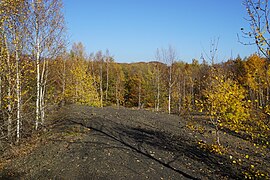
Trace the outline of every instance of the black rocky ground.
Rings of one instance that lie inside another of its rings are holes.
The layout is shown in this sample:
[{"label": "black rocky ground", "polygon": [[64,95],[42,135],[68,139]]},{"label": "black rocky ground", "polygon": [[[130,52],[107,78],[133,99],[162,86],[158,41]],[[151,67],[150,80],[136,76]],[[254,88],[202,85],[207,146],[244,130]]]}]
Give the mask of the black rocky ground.
[{"label": "black rocky ground", "polygon": [[[198,146],[198,140],[207,141],[212,134],[212,127],[206,124],[198,118],[194,120],[177,116],[140,110],[134,110],[122,108],[118,109],[112,107],[102,108],[97,108],[74,105],[63,107],[56,115],[54,115],[46,132],[39,136],[40,140],[36,148],[26,155],[19,156],[9,161],[0,171],[0,178],[5,179],[137,179],[243,179],[245,175],[242,173],[250,170],[249,166],[251,163],[260,165],[262,172],[269,172],[270,164],[269,149],[265,149],[264,157],[257,156],[252,143],[232,134],[228,133],[222,135],[222,139],[228,150],[226,154],[220,155],[203,150]],[[187,126],[194,121],[205,127],[203,131],[197,131]],[[248,153],[250,158],[245,158]]]}]

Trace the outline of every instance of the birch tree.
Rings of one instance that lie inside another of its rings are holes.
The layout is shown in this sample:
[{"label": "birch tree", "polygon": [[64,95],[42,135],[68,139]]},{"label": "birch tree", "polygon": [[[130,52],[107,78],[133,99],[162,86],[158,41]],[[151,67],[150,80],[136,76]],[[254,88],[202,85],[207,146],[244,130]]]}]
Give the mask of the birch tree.
[{"label": "birch tree", "polygon": [[106,64],[106,83],[105,96],[106,104],[108,100],[109,83],[109,69],[111,58],[109,52],[109,50],[106,50],[105,60]]},{"label": "birch tree", "polygon": [[115,76],[116,80],[115,85],[115,96],[116,104],[119,109],[121,103],[122,105],[124,101],[124,94],[125,90],[124,85],[125,81],[124,77],[124,73],[121,66],[120,65],[115,63],[114,65],[115,69]]},{"label": "birch tree", "polygon": [[170,115],[171,111],[171,107],[172,93],[172,87],[174,86],[175,82],[173,79],[173,65],[176,60],[176,51],[170,45],[168,49],[162,49],[162,57],[163,61],[167,64],[168,68],[168,112]]},{"label": "birch tree", "polygon": [[247,29],[241,28],[243,36],[246,39],[250,39],[250,41],[244,42],[241,41],[242,44],[249,45],[256,45],[258,48],[259,52],[265,56],[269,61],[270,57],[270,32],[269,15],[270,11],[269,10],[269,4],[268,0],[244,0],[243,4],[246,9],[247,13],[247,17],[246,19],[249,25],[249,29]]},{"label": "birch tree", "polygon": [[157,49],[156,54],[156,58],[157,62],[155,66],[156,84],[155,82],[156,86],[156,94],[155,109],[157,111],[159,111],[160,107],[160,73],[161,69],[160,68],[160,64],[162,60],[161,53],[160,55],[160,51],[161,50]]},{"label": "birch tree", "polygon": [[48,71],[48,65],[47,61],[53,58],[63,50],[64,46],[64,17],[62,11],[62,0],[29,0],[30,8],[30,14],[28,31],[30,35],[30,49],[36,62],[36,116],[35,129],[37,130],[40,124],[43,124],[45,119],[45,100],[46,90]]},{"label": "birch tree", "polygon": [[12,65],[11,59],[12,57],[12,36],[11,38],[13,28],[12,21],[12,16],[14,7],[11,1],[4,1],[1,5],[1,19],[2,25],[1,29],[4,31],[2,31],[3,49],[3,58],[6,64],[4,67],[4,71],[6,79],[7,85],[6,84],[7,90],[7,95],[5,99],[6,99],[7,105],[7,136],[9,140],[11,140],[12,122],[12,103],[13,105],[12,98],[12,70],[13,70]]},{"label": "birch tree", "polygon": [[103,65],[104,61],[103,58],[102,51],[98,51],[96,54],[95,59],[96,57],[96,61],[99,65],[99,84],[100,100],[100,104],[102,108],[103,106],[103,97],[104,99],[103,90]]},{"label": "birch tree", "polygon": [[13,21],[12,26],[13,26],[12,33],[12,43],[14,47],[14,52],[15,60],[16,66],[15,64],[16,70],[16,105],[17,109],[16,116],[16,141],[19,142],[20,138],[20,133],[22,121],[21,123],[21,71],[21,67],[20,63],[22,55],[23,49],[23,45],[25,42],[26,35],[27,35],[25,31],[26,26],[27,12],[27,5],[26,1],[17,1],[14,5],[14,11],[18,13],[12,16]]}]

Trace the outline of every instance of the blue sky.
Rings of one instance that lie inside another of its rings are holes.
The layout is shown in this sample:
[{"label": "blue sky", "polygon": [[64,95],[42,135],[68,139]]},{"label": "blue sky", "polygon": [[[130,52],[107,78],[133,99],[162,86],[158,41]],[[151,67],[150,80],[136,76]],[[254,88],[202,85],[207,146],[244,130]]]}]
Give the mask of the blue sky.
[{"label": "blue sky", "polygon": [[178,59],[189,62],[194,58],[200,60],[201,53],[208,53],[210,49],[210,40],[219,38],[218,55],[217,62],[225,61],[232,56],[235,57],[239,54],[242,58],[256,52],[256,47],[242,45],[238,42],[237,33],[241,34],[240,27],[247,28],[247,22],[243,19],[246,15],[245,9],[242,4],[242,0],[75,0],[63,0],[64,6],[64,11],[66,19],[70,44],[74,42],[82,42],[85,46],[87,54],[101,50],[105,52],[108,49],[117,62],[128,62],[149,61],[154,60],[155,54],[157,48],[166,48],[170,45],[174,47],[177,52]]}]

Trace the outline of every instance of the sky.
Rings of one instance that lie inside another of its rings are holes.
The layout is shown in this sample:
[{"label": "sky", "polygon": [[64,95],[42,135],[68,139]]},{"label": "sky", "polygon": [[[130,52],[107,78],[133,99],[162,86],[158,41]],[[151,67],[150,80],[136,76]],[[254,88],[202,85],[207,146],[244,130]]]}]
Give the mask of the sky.
[{"label": "sky", "polygon": [[247,17],[244,6],[242,4],[242,0],[63,0],[64,8],[64,12],[66,20],[69,39],[69,48],[75,42],[83,42],[87,54],[101,50],[104,52],[108,49],[113,56],[116,62],[131,62],[150,61],[155,60],[155,54],[157,49],[173,47],[177,53],[178,60],[190,62],[194,59],[201,61],[201,54],[207,59],[207,53],[209,56],[211,40],[215,40],[219,39],[216,62],[224,62],[230,58],[234,58],[239,55],[243,58],[257,51],[255,46],[245,46],[238,42],[237,34],[241,35],[241,27],[248,29],[248,22],[243,18]]}]

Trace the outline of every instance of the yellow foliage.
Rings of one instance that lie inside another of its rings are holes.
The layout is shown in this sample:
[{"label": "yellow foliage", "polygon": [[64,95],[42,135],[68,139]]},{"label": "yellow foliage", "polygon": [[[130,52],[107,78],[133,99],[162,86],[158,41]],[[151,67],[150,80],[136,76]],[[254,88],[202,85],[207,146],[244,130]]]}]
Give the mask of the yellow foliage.
[{"label": "yellow foliage", "polygon": [[73,102],[92,106],[100,106],[100,103],[98,94],[95,87],[94,86],[94,80],[91,74],[87,72],[87,62],[83,60],[74,60],[76,61],[71,61],[71,69],[69,73],[69,78],[70,78],[67,82],[66,88],[65,97]]},{"label": "yellow foliage", "polygon": [[213,153],[221,155],[225,153],[226,151],[226,149],[222,146],[215,144],[210,144],[210,145],[203,142],[204,141],[199,141],[198,143],[201,149],[206,150],[204,151],[209,151]]},{"label": "yellow foliage", "polygon": [[211,118],[216,119],[217,126],[223,126],[229,128],[235,131],[242,130],[243,125],[249,119],[250,115],[249,107],[248,109],[247,102],[243,99],[245,99],[246,90],[231,79],[227,79],[222,76],[219,78],[215,78],[215,80],[210,84],[209,89],[203,92],[207,98],[204,104],[209,113],[213,117]]}]

